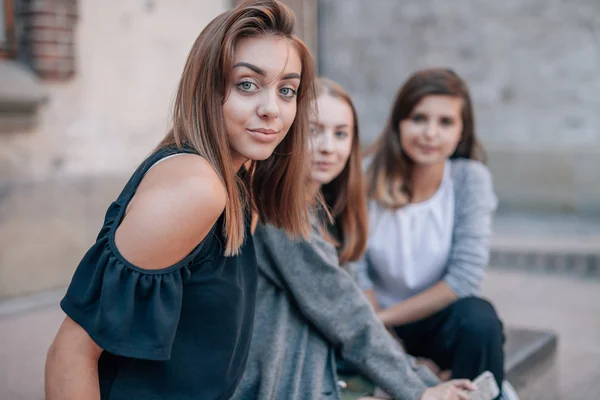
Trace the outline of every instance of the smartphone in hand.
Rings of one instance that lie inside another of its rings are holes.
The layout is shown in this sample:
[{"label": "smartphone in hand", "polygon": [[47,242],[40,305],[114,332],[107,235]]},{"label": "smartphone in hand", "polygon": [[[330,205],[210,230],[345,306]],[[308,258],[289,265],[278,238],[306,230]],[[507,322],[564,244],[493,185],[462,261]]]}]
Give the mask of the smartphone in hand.
[{"label": "smartphone in hand", "polygon": [[471,393],[471,400],[493,400],[500,394],[500,390],[492,373],[488,371],[485,371],[472,382],[477,386],[478,390]]}]

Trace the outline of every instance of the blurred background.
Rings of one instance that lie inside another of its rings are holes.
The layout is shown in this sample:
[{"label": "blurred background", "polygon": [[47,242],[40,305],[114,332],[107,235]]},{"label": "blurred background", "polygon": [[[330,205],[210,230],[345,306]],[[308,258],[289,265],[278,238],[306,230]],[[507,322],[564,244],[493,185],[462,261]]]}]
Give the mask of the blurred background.
[{"label": "blurred background", "polygon": [[[320,74],[338,81],[350,92],[357,106],[364,146],[375,138],[386,121],[393,97],[403,82],[415,70],[427,67],[451,67],[468,82],[474,102],[478,133],[487,151],[500,206],[495,223],[490,271],[483,292],[495,304],[508,329],[518,329],[513,377],[523,398],[600,399],[600,174],[600,0],[453,0],[285,0],[298,16],[298,32],[316,56]],[[134,169],[162,138],[169,126],[169,112],[183,64],[196,36],[213,17],[238,3],[234,0],[0,0],[0,399],[43,399],[43,365],[47,348],[64,316],[56,305],[79,260],[96,237],[108,204],[114,199]]]}]

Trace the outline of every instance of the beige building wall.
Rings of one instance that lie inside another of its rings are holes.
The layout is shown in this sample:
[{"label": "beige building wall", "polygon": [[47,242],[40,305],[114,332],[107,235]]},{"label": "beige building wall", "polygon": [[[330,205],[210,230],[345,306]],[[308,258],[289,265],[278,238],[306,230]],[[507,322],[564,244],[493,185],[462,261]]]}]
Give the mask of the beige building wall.
[{"label": "beige building wall", "polygon": [[152,150],[168,128],[170,107],[187,54],[198,34],[210,20],[230,6],[230,0],[80,0],[76,39],[77,55],[77,74],[67,83],[43,84],[49,100],[38,113],[39,121],[35,128],[26,132],[0,133],[0,299],[64,285],[100,228],[105,210],[139,162]]}]

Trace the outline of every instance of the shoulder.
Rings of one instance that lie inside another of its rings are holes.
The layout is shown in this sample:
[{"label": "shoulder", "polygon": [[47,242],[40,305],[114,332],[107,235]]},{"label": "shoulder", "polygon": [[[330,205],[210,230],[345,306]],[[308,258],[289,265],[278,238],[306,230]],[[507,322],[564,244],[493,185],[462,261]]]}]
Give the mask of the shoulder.
[{"label": "shoulder", "polygon": [[[227,195],[225,187],[215,170],[207,160],[195,154],[184,154],[164,161],[157,165],[148,172],[140,184],[136,194],[139,198],[146,197],[152,198],[156,196],[176,199],[184,205],[186,210],[194,210],[201,209],[205,211],[212,210],[222,212],[225,206]],[[193,200],[202,200],[201,204]]]},{"label": "shoulder", "polygon": [[187,154],[165,160],[150,170],[143,179],[127,208],[126,216],[117,230],[115,240],[119,249],[128,260],[140,268],[157,269],[167,267],[183,259],[205,238],[225,208],[227,196],[225,188],[219,177],[208,161],[197,155]]},{"label": "shoulder", "polygon": [[453,182],[470,182],[474,181],[483,183],[487,182],[492,183],[492,176],[487,166],[483,163],[479,161],[467,159],[454,159],[450,161]]},{"label": "shoulder", "polygon": [[479,161],[464,159],[456,159],[450,161],[451,169],[451,174],[454,187],[454,191],[457,199],[457,206],[461,204],[468,207],[478,204],[487,208],[495,209],[497,205],[497,200],[493,186],[493,181],[491,173],[487,166]]},{"label": "shoulder", "polygon": [[338,264],[337,251],[335,246],[324,237],[322,229],[316,218],[312,218],[310,237],[306,239],[295,239],[291,238],[281,229],[268,224],[258,224],[254,234],[254,242],[257,248],[259,256],[265,250],[272,255],[282,256],[287,260],[294,260],[294,264],[304,262],[316,262],[315,259],[324,259],[332,263]]}]

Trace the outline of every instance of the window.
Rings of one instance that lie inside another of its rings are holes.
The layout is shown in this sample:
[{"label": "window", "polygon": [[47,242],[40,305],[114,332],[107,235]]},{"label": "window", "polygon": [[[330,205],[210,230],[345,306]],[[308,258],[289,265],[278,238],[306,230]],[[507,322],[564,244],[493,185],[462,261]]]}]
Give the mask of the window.
[{"label": "window", "polygon": [[14,23],[14,0],[0,0],[0,58],[9,58],[15,56],[16,46]]}]

